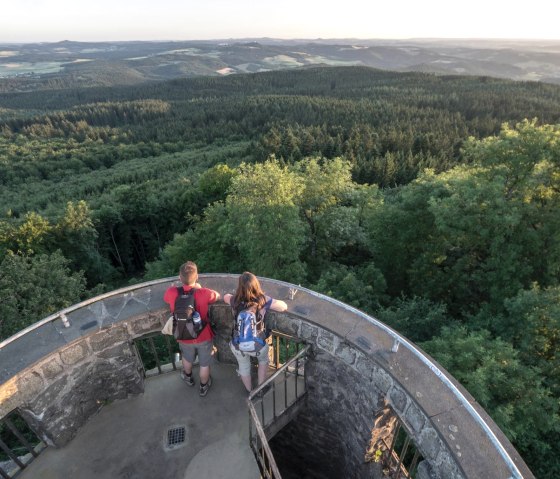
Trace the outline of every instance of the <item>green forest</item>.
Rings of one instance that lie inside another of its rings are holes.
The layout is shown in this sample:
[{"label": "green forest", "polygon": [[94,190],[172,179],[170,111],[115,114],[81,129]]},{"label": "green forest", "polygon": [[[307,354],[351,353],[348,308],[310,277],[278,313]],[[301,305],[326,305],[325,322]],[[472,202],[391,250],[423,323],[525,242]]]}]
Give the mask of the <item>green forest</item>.
[{"label": "green forest", "polygon": [[137,86],[0,94],[0,340],[68,305],[124,285],[174,275],[183,261],[196,260],[201,272],[253,273],[302,285],[344,301],[385,322],[426,350],[459,380],[495,420],[539,479],[560,478],[560,354],[560,87],[542,83],[416,73],[394,73],[359,67],[326,67],[222,77],[190,78]]}]

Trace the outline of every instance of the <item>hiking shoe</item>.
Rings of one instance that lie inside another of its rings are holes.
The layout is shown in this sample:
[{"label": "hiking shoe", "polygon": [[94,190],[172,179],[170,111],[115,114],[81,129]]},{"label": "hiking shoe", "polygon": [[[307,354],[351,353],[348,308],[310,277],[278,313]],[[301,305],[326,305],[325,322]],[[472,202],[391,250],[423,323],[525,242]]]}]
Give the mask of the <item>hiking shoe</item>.
[{"label": "hiking shoe", "polygon": [[194,386],[195,384],[194,377],[193,379],[192,374],[189,376],[186,375],[184,371],[182,371],[181,374],[181,379],[189,386]]},{"label": "hiking shoe", "polygon": [[207,393],[212,384],[212,379],[213,378],[209,377],[208,382],[204,385],[201,384],[200,386],[199,395],[202,397],[206,396]]}]

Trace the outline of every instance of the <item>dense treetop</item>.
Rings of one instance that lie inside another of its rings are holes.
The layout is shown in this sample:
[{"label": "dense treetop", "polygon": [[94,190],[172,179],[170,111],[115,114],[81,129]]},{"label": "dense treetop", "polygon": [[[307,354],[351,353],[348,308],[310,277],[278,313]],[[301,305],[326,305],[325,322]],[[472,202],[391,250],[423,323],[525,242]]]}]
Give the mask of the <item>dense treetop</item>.
[{"label": "dense treetop", "polygon": [[[560,365],[558,355],[560,331],[560,86],[491,79],[391,73],[364,68],[316,68],[222,78],[199,78],[123,88],[97,88],[0,95],[0,297],[0,337],[6,337],[46,315],[83,298],[126,283],[175,274],[185,259],[195,260],[202,272],[251,272],[308,286],[347,302],[386,322],[426,349],[469,389],[515,444],[539,479],[559,476],[560,462],[553,447],[560,439]],[[38,294],[28,295],[32,283]]]}]

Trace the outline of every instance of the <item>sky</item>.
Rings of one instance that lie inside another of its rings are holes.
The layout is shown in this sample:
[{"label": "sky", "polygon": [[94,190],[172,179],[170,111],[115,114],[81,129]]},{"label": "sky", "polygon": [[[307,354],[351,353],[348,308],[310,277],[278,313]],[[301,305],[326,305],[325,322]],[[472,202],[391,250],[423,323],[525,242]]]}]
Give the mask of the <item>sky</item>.
[{"label": "sky", "polygon": [[64,40],[85,41],[164,40],[191,40],[270,37],[275,38],[352,38],[375,39],[440,38],[504,38],[527,39],[560,39],[560,0],[554,0],[277,0],[0,0],[0,42],[55,42]]}]

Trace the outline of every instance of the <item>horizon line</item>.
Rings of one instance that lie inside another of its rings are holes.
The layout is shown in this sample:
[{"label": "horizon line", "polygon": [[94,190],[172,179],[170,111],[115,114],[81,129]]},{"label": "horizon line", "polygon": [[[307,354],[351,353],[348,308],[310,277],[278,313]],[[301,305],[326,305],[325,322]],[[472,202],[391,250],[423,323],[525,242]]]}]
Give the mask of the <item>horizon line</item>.
[{"label": "horizon line", "polygon": [[138,39],[116,40],[71,40],[67,39],[59,40],[12,41],[5,41],[0,38],[0,44],[6,45],[39,44],[78,43],[134,43],[194,42],[212,42],[235,41],[254,41],[258,40],[279,41],[326,41],[331,42],[350,41],[354,42],[365,41],[457,41],[491,41],[496,42],[500,41],[531,42],[560,42],[560,38],[526,38],[504,37],[495,38],[493,37],[401,37],[397,38],[381,37],[293,37],[286,38],[282,37],[275,37],[261,36],[259,37],[228,37],[205,39],[200,38],[190,39]]}]

